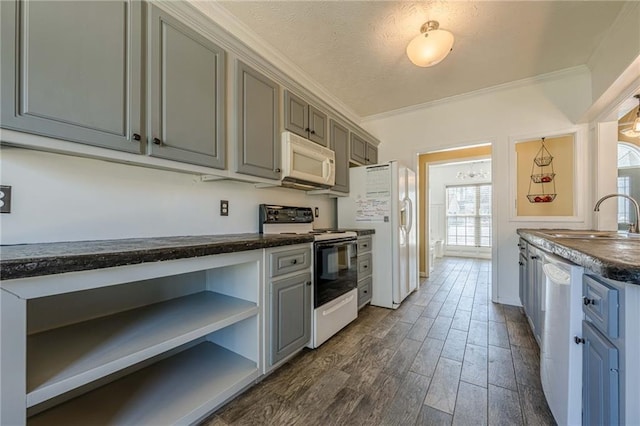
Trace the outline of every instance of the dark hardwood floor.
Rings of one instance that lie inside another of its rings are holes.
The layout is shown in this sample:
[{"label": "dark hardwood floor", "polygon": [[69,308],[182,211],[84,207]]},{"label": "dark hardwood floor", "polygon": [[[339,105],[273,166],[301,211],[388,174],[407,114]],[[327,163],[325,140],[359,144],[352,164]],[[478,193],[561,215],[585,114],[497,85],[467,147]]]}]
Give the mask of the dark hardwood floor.
[{"label": "dark hardwood floor", "polygon": [[241,425],[496,425],[555,425],[543,394],[539,377],[538,347],[520,308],[492,303],[490,298],[491,262],[486,260],[445,258],[438,261],[431,276],[396,311],[370,306],[360,311],[358,319],[316,350],[305,350],[271,375],[224,406],[201,424],[208,426]]}]

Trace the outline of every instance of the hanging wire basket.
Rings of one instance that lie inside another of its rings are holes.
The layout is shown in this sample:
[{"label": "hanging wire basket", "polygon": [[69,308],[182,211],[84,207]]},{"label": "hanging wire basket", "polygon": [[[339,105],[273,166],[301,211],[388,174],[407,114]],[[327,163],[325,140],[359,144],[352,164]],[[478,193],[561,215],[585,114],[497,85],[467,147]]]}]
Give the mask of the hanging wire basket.
[{"label": "hanging wire basket", "polygon": [[534,161],[536,165],[540,167],[547,166],[551,164],[553,160],[553,156],[549,155],[550,156],[542,156],[534,158]]},{"label": "hanging wire basket", "polygon": [[534,203],[546,203],[554,201],[557,195],[558,194],[531,194],[527,195],[529,202]]},{"label": "hanging wire basket", "polygon": [[541,173],[539,174],[535,174],[531,175],[531,180],[535,183],[548,183],[552,182],[555,176],[555,173]]},{"label": "hanging wire basket", "polygon": [[[553,202],[557,195],[555,188],[555,174],[553,166],[553,157],[545,145],[545,138],[541,138],[541,146],[533,160],[529,184],[529,189],[527,198],[530,203],[546,203]],[[532,190],[532,185],[536,185],[535,190]]]}]

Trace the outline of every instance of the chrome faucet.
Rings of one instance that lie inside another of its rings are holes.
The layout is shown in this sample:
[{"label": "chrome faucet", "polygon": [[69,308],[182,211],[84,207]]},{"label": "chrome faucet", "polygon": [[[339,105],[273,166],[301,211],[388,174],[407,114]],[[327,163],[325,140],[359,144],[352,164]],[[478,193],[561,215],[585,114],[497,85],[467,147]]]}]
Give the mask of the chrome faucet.
[{"label": "chrome faucet", "polygon": [[599,211],[601,203],[608,198],[617,197],[627,198],[635,206],[636,222],[629,225],[629,233],[640,233],[639,227],[640,215],[640,207],[637,201],[633,198],[625,194],[609,194],[604,196],[597,201],[593,211]]}]

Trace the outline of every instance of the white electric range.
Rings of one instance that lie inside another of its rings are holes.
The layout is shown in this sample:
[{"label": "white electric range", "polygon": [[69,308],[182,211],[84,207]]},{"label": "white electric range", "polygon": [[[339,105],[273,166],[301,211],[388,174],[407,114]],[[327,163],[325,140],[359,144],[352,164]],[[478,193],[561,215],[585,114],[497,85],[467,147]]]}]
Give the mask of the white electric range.
[{"label": "white electric range", "polygon": [[310,234],[314,236],[312,340],[308,346],[315,348],[319,346],[357,317],[357,252],[356,233],[351,231],[323,230],[313,230],[313,210],[308,207],[296,207],[262,204],[259,208],[259,229],[262,234]]}]

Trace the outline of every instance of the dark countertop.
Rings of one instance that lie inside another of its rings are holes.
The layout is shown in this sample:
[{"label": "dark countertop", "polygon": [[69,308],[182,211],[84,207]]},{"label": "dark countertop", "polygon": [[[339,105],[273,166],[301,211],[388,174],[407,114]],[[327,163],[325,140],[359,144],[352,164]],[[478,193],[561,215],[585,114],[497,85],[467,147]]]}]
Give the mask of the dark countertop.
[{"label": "dark countertop", "polygon": [[39,276],[153,262],[228,253],[313,242],[313,235],[275,235],[253,234],[234,234],[227,235],[193,236],[145,238],[87,241],[10,245],[0,246],[0,279],[4,280]]},{"label": "dark countertop", "polygon": [[[562,233],[563,230],[539,229],[518,229],[517,233],[526,240],[536,246],[566,259],[594,273],[613,280],[640,285],[640,238],[623,238],[619,239],[597,238],[557,238],[552,235],[556,233]],[[583,232],[591,232],[587,230]]]}]

